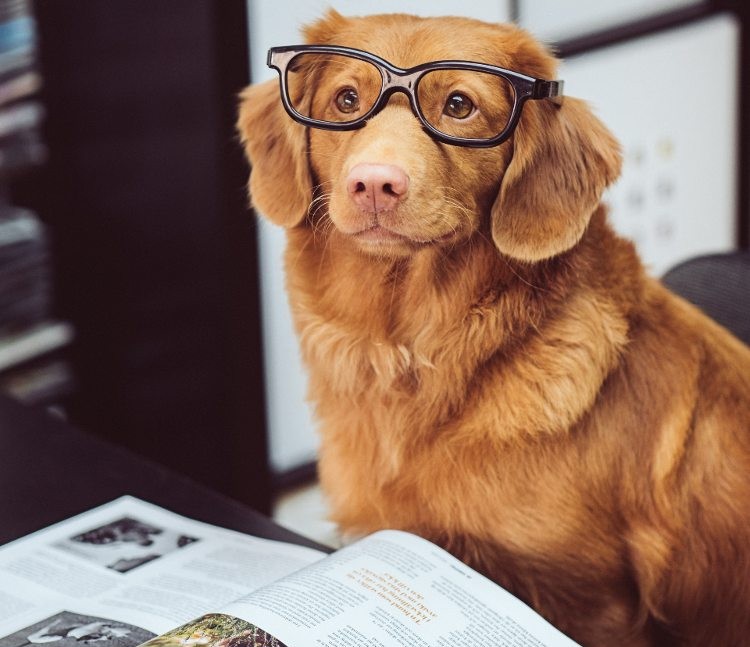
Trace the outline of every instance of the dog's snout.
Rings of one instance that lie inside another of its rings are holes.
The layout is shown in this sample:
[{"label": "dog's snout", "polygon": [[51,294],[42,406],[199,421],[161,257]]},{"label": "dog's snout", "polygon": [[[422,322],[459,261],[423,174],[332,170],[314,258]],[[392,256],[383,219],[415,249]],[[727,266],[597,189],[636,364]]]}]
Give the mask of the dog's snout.
[{"label": "dog's snout", "polygon": [[372,213],[393,210],[406,195],[409,188],[409,177],[403,169],[396,165],[359,163],[352,168],[346,180],[347,190],[351,199],[361,210]]}]

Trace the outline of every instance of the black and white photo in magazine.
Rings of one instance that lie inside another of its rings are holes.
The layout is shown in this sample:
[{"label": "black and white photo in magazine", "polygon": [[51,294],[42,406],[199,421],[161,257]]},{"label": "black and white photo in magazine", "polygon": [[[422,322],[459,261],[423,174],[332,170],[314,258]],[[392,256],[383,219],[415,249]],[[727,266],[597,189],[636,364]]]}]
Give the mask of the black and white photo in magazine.
[{"label": "black and white photo in magazine", "polygon": [[54,547],[73,553],[90,561],[121,573],[124,573],[197,541],[198,538],[185,535],[176,531],[156,526],[131,517],[122,517],[102,526],[97,527],[55,543]]},{"label": "black and white photo in magazine", "polygon": [[36,645],[49,644],[49,647],[82,647],[86,645],[101,645],[105,644],[109,647],[134,647],[154,637],[153,633],[126,623],[103,618],[78,614],[68,611],[63,611],[53,616],[48,617],[30,626],[24,628],[0,639],[0,647],[30,647]]}]

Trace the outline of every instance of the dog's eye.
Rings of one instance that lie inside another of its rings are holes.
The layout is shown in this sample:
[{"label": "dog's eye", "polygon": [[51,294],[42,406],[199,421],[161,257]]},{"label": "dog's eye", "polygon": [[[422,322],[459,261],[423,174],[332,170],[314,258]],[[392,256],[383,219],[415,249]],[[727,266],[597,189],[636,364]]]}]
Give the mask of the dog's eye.
[{"label": "dog's eye", "polygon": [[443,113],[451,117],[458,119],[467,119],[474,111],[474,104],[467,96],[461,93],[455,91],[447,100],[443,109]]},{"label": "dog's eye", "polygon": [[340,90],[335,97],[335,104],[338,110],[343,113],[353,113],[359,109],[359,97],[357,91],[352,88],[348,87]]}]

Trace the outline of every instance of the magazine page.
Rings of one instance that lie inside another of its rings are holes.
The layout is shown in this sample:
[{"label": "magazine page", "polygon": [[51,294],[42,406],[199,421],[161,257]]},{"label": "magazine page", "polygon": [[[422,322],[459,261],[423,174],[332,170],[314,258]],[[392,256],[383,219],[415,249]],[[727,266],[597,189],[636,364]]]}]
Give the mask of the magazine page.
[{"label": "magazine page", "polygon": [[123,647],[141,644],[153,636],[221,606],[323,557],[324,553],[309,548],[253,537],[182,517],[132,497],[125,497],[0,547],[0,647],[21,647],[54,642],[54,647],[72,647],[92,643]]},{"label": "magazine page", "polygon": [[381,531],[343,549],[325,559],[254,592],[223,608],[220,613],[205,616],[150,641],[147,647],[179,647],[197,636],[206,647],[477,647],[571,647],[577,645],[512,595],[434,545],[413,535],[395,531]]}]

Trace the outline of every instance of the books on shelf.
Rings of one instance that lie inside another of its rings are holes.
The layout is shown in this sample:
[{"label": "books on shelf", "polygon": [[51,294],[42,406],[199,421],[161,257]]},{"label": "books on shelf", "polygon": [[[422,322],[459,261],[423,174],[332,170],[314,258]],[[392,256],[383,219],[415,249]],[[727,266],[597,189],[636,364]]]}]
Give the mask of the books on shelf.
[{"label": "books on shelf", "polygon": [[44,111],[37,94],[43,82],[36,66],[37,33],[30,0],[0,0],[0,391],[32,404],[52,404],[70,391],[74,382],[69,368],[59,351],[72,341],[71,326],[52,320],[52,260],[47,232],[35,214],[25,209],[11,205],[8,200],[8,182],[20,173],[45,161],[47,153],[41,134]]},{"label": "books on shelf", "polygon": [[0,609],[0,647],[13,647],[55,641],[62,647],[71,647],[87,635],[87,642],[106,641],[121,647],[244,647],[375,646],[454,647],[460,645],[491,647],[573,647],[574,643],[519,600],[433,544],[411,534],[395,531],[379,531],[331,554],[291,544],[265,540],[194,521],[130,497],[125,497],[0,548],[0,576],[5,584]]},{"label": "books on shelf", "polygon": [[52,319],[52,272],[48,237],[43,226],[31,211],[7,205],[0,205],[0,391],[31,404],[54,404],[70,393],[75,383],[70,369],[60,355],[62,350],[72,342],[73,332],[70,325]]},{"label": "books on shelf", "polygon": [[10,174],[39,163],[45,159],[46,151],[39,132],[44,114],[43,108],[36,95],[42,84],[41,76],[36,69],[36,29],[31,3],[27,0],[0,0],[0,176]]},{"label": "books on shelf", "polygon": [[63,322],[46,322],[20,332],[0,339],[0,373],[14,367],[29,362],[37,357],[51,353],[66,346],[72,341],[73,335],[72,327],[68,324]]},{"label": "books on shelf", "polygon": [[49,317],[51,306],[51,267],[49,247],[45,230],[34,214],[24,209],[8,206],[0,207],[0,331],[3,335],[17,332],[20,327],[34,326]]}]

